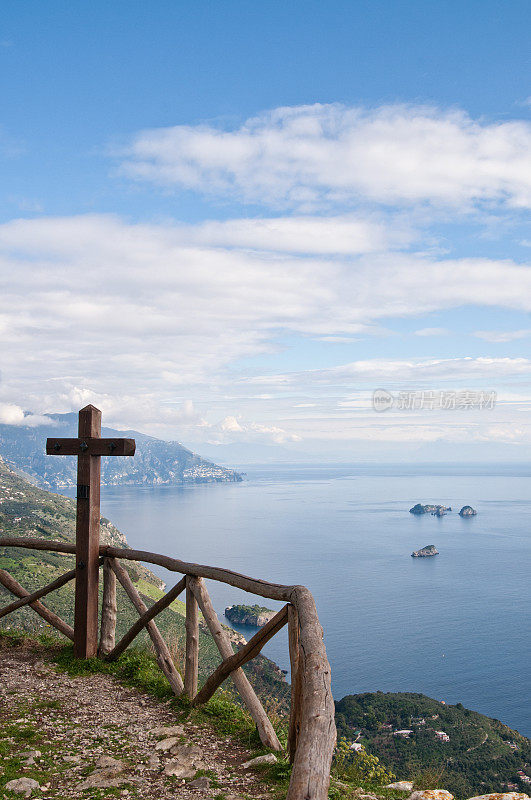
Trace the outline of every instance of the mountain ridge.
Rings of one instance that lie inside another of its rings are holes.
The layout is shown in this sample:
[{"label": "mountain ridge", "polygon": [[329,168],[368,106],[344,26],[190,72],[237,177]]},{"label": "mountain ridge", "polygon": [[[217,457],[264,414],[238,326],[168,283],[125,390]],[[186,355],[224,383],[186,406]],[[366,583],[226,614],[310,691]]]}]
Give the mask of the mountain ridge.
[{"label": "mountain ridge", "polygon": [[[102,463],[102,485],[178,485],[229,482],[241,482],[242,476],[234,470],[217,464],[196,454],[176,441],[167,441],[133,430],[121,431],[108,427],[102,427],[102,436],[135,438],[137,446],[135,458],[103,458]],[[68,437],[77,437],[77,413],[45,415],[52,423],[33,426],[0,424],[0,451],[6,463],[42,488],[51,489],[62,489],[76,485],[76,459],[46,456],[44,451],[46,438],[55,436]]]}]

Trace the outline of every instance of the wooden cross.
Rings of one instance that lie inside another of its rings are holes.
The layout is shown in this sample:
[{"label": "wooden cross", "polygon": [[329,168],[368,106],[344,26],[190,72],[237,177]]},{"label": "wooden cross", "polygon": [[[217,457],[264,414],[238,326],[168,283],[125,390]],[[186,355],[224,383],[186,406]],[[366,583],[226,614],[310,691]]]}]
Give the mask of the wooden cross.
[{"label": "wooden cross", "polygon": [[79,412],[78,438],[72,439],[47,438],[46,453],[50,455],[78,455],[77,478],[76,556],[75,620],[74,629],[74,655],[79,658],[88,658],[96,656],[98,647],[99,567],[100,495],[100,468],[101,456],[134,456],[136,442],[132,439],[101,439],[101,411],[89,404]]}]

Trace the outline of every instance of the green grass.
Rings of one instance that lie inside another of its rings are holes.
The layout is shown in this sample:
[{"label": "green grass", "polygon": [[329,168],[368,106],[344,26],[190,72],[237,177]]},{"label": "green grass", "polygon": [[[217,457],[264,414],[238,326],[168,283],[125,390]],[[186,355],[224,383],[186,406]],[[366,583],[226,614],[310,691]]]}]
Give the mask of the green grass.
[{"label": "green grass", "polygon": [[[5,790],[5,786],[12,780],[24,776],[38,781],[41,785],[47,783],[53,775],[56,762],[56,749],[44,740],[38,726],[25,722],[18,723],[11,721],[0,726],[0,758],[2,766],[0,773],[0,792],[7,798],[20,798],[20,795]],[[25,758],[20,754],[30,750],[38,750],[42,753],[35,765],[29,767],[24,764]],[[17,717],[21,714],[29,713],[30,709],[24,702],[17,703],[13,700],[12,711],[12,716]]]},{"label": "green grass", "polygon": [[[144,578],[140,578],[136,583],[136,587],[140,593],[156,601],[157,600],[164,596],[165,592],[153,584],[149,582]],[[185,618],[186,612],[186,603],[176,598],[168,607]]]}]

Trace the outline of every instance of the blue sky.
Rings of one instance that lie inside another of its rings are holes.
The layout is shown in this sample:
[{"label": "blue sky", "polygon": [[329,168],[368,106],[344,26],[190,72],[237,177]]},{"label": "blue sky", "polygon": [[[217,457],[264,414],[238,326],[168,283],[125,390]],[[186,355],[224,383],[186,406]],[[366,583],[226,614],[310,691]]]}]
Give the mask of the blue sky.
[{"label": "blue sky", "polygon": [[[270,2],[153,2],[14,2],[5,9],[0,24],[0,264],[2,268],[0,419],[20,425],[23,408],[35,414],[72,409],[89,400],[101,406],[108,421],[178,439],[221,458],[383,458],[528,458],[530,441],[531,243],[530,7],[528,2]],[[497,391],[495,409],[372,412],[371,394],[378,386],[394,391]]]}]

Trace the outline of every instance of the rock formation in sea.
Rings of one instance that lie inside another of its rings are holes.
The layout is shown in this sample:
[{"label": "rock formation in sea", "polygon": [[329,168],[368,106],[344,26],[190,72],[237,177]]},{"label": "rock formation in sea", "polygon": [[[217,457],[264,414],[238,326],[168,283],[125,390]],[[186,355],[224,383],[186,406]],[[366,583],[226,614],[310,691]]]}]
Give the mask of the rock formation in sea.
[{"label": "rock formation in sea", "polygon": [[452,510],[451,507],[447,507],[443,505],[429,504],[422,504],[418,503],[410,509],[409,512],[415,515],[420,515],[430,513],[435,516],[443,516],[447,512]]},{"label": "rock formation in sea", "polygon": [[477,510],[476,510],[469,505],[464,505],[459,512],[460,517],[466,517],[473,516],[477,515]]},{"label": "rock formation in sea", "polygon": [[242,605],[234,605],[225,609],[225,616],[232,622],[236,624],[253,626],[257,627],[261,627],[274,617],[277,612],[271,610],[257,605],[250,606]]},{"label": "rock formation in sea", "polygon": [[438,552],[434,545],[429,545],[411,553],[412,557],[418,558],[434,556],[438,554]]}]

